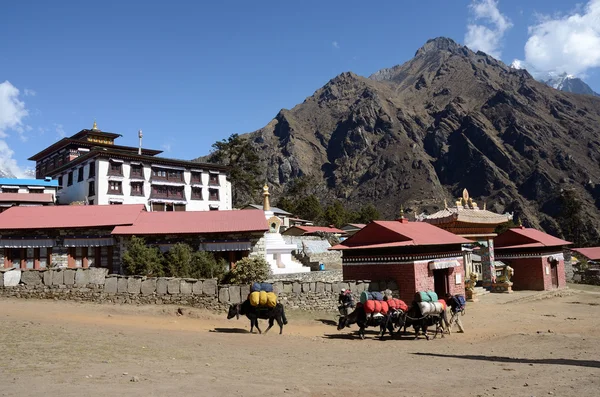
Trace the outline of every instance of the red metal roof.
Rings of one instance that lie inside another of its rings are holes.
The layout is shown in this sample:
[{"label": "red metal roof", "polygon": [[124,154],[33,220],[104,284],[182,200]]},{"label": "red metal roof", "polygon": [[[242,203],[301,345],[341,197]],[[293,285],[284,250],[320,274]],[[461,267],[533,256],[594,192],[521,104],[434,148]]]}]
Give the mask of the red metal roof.
[{"label": "red metal roof", "polygon": [[192,234],[215,233],[258,232],[268,231],[268,225],[263,212],[254,210],[228,210],[224,211],[164,212],[142,212],[131,226],[119,226],[114,229],[112,235],[144,235],[167,234]]},{"label": "red metal roof", "polygon": [[573,243],[555,237],[548,234],[532,228],[526,228],[522,227],[513,228],[506,231],[495,238],[494,243],[495,249],[506,249],[529,248],[554,247],[569,245]]},{"label": "red metal roof", "polygon": [[53,195],[48,193],[0,193],[0,202],[28,203],[54,203]]},{"label": "red metal roof", "polygon": [[351,237],[346,240],[342,243],[331,248],[335,250],[387,248],[403,246],[436,245],[461,244],[466,244],[471,243],[471,241],[432,225],[424,222],[392,221],[375,221],[370,223]]},{"label": "red metal roof", "polygon": [[8,209],[0,214],[0,230],[66,228],[85,228],[103,227],[132,224],[145,208],[143,204],[133,205],[110,205],[50,206],[28,207],[15,206]]},{"label": "red metal roof", "polygon": [[290,227],[286,230],[289,230],[295,228],[302,230],[306,234],[308,234],[318,232],[330,233],[341,234],[346,234],[346,231],[337,228],[331,227],[313,226],[309,226],[298,225]]},{"label": "red metal roof", "polygon": [[595,261],[600,260],[600,247],[589,247],[585,248],[573,248],[572,251],[574,251],[584,256],[590,260],[594,260]]}]

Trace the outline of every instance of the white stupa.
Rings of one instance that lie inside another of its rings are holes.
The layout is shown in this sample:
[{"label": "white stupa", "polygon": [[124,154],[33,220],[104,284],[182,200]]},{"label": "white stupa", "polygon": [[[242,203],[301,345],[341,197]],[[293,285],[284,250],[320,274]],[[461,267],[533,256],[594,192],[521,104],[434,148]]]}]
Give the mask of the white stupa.
[{"label": "white stupa", "polygon": [[265,233],[264,242],[265,242],[266,258],[267,262],[271,265],[272,274],[284,274],[306,272],[310,272],[310,267],[303,266],[301,262],[297,261],[292,255],[292,251],[297,249],[296,244],[287,244],[279,232],[282,221],[270,210],[270,204],[269,197],[270,195],[268,185],[263,186],[263,193],[264,199],[263,208],[269,227],[269,231]]}]

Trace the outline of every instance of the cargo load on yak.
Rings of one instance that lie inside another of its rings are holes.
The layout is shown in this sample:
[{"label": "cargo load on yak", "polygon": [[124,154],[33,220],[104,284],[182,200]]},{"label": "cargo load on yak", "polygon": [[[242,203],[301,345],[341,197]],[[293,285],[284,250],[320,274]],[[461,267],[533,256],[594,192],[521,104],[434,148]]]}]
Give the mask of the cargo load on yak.
[{"label": "cargo load on yak", "polygon": [[441,302],[436,301],[434,302],[418,302],[419,308],[421,312],[422,316],[430,315],[435,314],[440,314],[445,311],[444,307]]},{"label": "cargo load on yak", "polygon": [[360,303],[364,304],[366,302],[369,300],[373,300],[373,296],[372,295],[369,291],[362,291],[359,298]]},{"label": "cargo load on yak", "polygon": [[372,291],[371,294],[373,298],[371,298],[378,301],[382,301],[384,300],[384,296],[383,293],[376,291]]},{"label": "cargo load on yak", "polygon": [[263,291],[268,293],[269,292],[273,292],[273,288],[272,284],[268,283],[260,283],[256,282],[251,285],[251,292],[258,292]]},{"label": "cargo load on yak", "polygon": [[248,299],[251,305],[255,307],[263,307],[274,308],[277,304],[277,297],[274,292],[258,291],[252,291],[249,296]]},{"label": "cargo load on yak", "polygon": [[404,312],[408,312],[408,307],[405,302],[399,299],[393,298],[387,298],[386,301],[391,311],[392,310],[400,310]]},{"label": "cargo load on yak", "polygon": [[434,302],[438,301],[439,298],[437,294],[433,291],[420,291],[415,294],[415,299],[413,299],[417,302]]},{"label": "cargo load on yak", "polygon": [[389,308],[388,303],[385,301],[373,300],[367,300],[363,305],[365,313],[370,314],[375,314],[380,313],[384,315],[387,315]]}]

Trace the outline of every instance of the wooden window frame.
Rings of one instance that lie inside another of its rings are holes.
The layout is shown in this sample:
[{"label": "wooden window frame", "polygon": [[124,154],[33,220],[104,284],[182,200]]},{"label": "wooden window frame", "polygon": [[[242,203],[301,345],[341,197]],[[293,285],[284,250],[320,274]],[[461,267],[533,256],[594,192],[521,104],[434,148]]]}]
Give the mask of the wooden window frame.
[{"label": "wooden window frame", "polygon": [[209,173],[209,186],[220,186],[219,178],[219,174]]},{"label": "wooden window frame", "polygon": [[90,178],[94,178],[96,173],[95,170],[95,161],[93,161],[89,163],[89,170],[88,179]]},{"label": "wooden window frame", "polygon": [[191,183],[194,184],[202,184],[202,172],[198,172],[192,171],[191,174]]},{"label": "wooden window frame", "polygon": [[84,168],[83,166],[78,169],[78,183],[81,182],[83,182],[84,178]]},{"label": "wooden window frame", "polygon": [[191,190],[191,199],[194,200],[203,200],[203,195],[202,190],[204,190],[200,187],[192,187]]},{"label": "wooden window frame", "polygon": [[67,182],[67,186],[72,186],[73,184],[73,171],[70,171],[68,174]]},{"label": "wooden window frame", "polygon": [[[131,196],[142,197],[144,196],[144,183],[142,182],[130,182],[131,193],[130,194]],[[134,190],[134,186],[140,186],[141,188],[139,192],[138,192]]]},{"label": "wooden window frame", "polygon": [[[144,178],[143,173],[144,175],[144,170],[142,165],[132,164],[130,166],[130,179],[133,178]],[[139,172],[134,172],[134,170],[139,170]]]},{"label": "wooden window frame", "polygon": [[[219,189],[209,189],[209,201],[220,201],[220,198]],[[216,197],[216,198],[213,197],[217,196]]]},{"label": "wooden window frame", "polygon": [[[123,195],[122,181],[108,181],[109,186],[108,187],[108,193],[106,194],[113,195]],[[118,184],[119,188],[119,190],[117,190],[111,189],[111,184]]]},{"label": "wooden window frame", "polygon": [[123,176],[123,163],[113,161],[109,161],[109,166],[107,175],[110,176]]}]

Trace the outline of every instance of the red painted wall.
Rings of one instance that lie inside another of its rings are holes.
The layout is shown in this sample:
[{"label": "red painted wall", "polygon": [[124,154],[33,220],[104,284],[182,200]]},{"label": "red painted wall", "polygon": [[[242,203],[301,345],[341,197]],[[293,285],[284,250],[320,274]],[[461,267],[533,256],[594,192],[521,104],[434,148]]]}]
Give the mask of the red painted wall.
[{"label": "red painted wall", "polygon": [[[551,255],[547,255],[542,257],[538,257],[513,259],[501,259],[513,268],[515,273],[511,279],[514,290],[536,290],[540,291],[553,289],[550,264],[547,258]],[[566,286],[566,280],[564,260],[559,260],[557,267],[558,277],[558,287],[562,288]],[[546,275],[546,266],[550,270]]]},{"label": "red painted wall", "polygon": [[[367,265],[343,265],[343,278],[346,280],[365,280],[380,281],[395,280],[399,289],[399,298],[408,303],[412,302],[417,291],[434,290],[434,282],[433,271],[428,269],[428,261],[421,261],[408,264],[389,264]],[[452,258],[458,260],[462,266],[449,269],[449,283],[451,293],[465,295],[464,282],[464,270],[462,258]],[[461,274],[461,282],[457,286],[455,276],[457,273]]]}]

